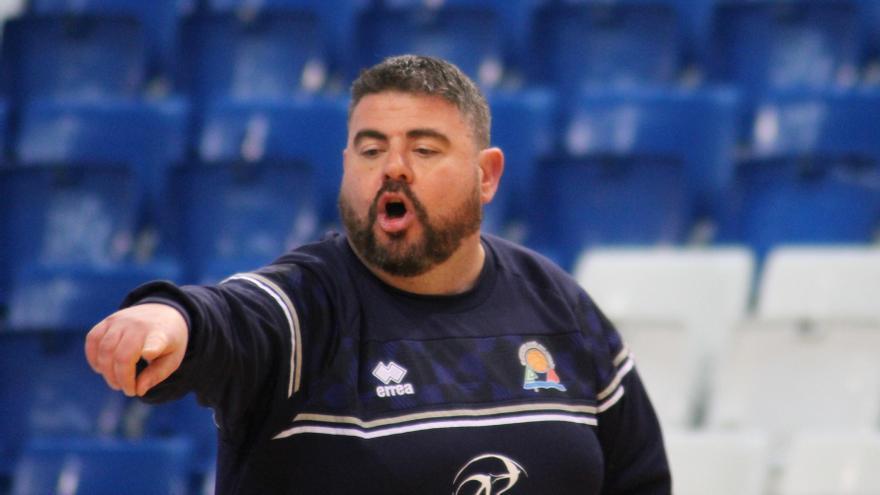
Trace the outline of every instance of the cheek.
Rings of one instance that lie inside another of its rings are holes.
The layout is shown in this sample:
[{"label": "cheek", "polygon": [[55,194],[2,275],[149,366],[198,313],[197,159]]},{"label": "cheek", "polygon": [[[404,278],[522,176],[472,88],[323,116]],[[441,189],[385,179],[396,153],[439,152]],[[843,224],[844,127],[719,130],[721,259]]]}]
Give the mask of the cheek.
[{"label": "cheek", "polygon": [[360,208],[369,205],[372,201],[377,188],[371,188],[370,182],[367,177],[350,174],[346,171],[343,175],[342,182],[340,188],[340,193],[347,201],[351,206]]}]

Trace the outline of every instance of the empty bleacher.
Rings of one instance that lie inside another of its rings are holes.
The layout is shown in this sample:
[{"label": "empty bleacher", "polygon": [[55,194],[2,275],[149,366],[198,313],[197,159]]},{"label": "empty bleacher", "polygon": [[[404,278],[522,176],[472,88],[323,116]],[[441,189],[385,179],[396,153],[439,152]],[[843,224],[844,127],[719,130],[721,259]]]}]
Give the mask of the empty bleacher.
[{"label": "empty bleacher", "polygon": [[[216,434],[210,412],[189,397],[176,404],[148,406],[111,391],[85,364],[81,342],[86,331],[117,306],[129,288],[158,277],[181,283],[207,283],[258,266],[338,225],[336,202],[346,130],[348,86],[361,69],[393,54],[411,52],[444,57],[460,65],[484,90],[493,112],[492,142],[506,152],[506,168],[498,196],[485,210],[484,229],[532,246],[570,271],[616,324],[631,348],[664,428],[678,494],[823,495],[833,493],[880,493],[876,470],[880,421],[880,244],[880,0],[32,0],[0,4],[0,377],[0,493],[211,493]],[[150,458],[142,478],[130,469]]]}]

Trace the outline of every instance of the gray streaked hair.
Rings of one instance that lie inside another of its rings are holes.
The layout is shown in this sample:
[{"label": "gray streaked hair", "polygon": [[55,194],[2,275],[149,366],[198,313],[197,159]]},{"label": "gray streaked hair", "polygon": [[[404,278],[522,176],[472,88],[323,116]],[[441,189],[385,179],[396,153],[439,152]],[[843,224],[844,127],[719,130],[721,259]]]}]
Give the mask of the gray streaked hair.
[{"label": "gray streaked hair", "polygon": [[414,55],[401,55],[387,58],[378,64],[362,71],[351,87],[351,100],[348,112],[349,120],[355,107],[364,96],[389,91],[440,97],[456,106],[471,126],[474,140],[482,150],[490,145],[491,116],[486,99],[475,83],[456,66],[446,61],[433,57]]}]

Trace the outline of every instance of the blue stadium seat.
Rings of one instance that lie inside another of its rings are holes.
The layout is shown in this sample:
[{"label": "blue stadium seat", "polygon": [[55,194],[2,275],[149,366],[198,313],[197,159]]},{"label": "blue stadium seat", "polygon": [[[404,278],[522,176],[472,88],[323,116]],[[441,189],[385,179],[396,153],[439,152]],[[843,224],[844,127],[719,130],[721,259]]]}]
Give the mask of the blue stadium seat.
[{"label": "blue stadium seat", "polygon": [[217,282],[236,272],[251,270],[268,263],[290,248],[316,239],[319,223],[317,199],[312,170],[306,162],[280,162],[248,163],[243,162],[205,165],[196,164],[176,170],[175,181],[175,194],[182,226],[179,242],[190,277],[199,282]]},{"label": "blue stadium seat", "polygon": [[347,125],[347,101],[341,98],[327,97],[300,97],[281,102],[273,101],[241,102],[228,99],[218,101],[206,108],[201,122],[197,146],[197,155],[200,161],[207,163],[220,162],[302,161],[308,163],[312,170],[314,183],[318,190],[320,223],[334,223],[336,218],[336,198],[342,174],[342,150],[346,147]]},{"label": "blue stadium seat", "polygon": [[711,46],[706,63],[712,79],[735,83],[758,92],[764,89],[821,88],[832,86],[852,86],[858,81],[860,64],[865,42],[857,4],[849,0],[834,1],[812,0],[781,2],[770,0],[719,3],[714,10]]},{"label": "blue stadium seat", "polygon": [[698,91],[598,91],[581,93],[568,112],[562,132],[564,154],[542,161],[536,174],[534,195],[530,205],[529,243],[570,268],[576,254],[584,248],[601,244],[672,244],[686,241],[695,220],[711,210],[710,199],[714,191],[726,187],[732,173],[730,158],[736,139],[738,99],[735,93],[719,89]]},{"label": "blue stadium seat", "polygon": [[[129,100],[65,101],[39,99],[25,106],[14,150],[16,164],[3,171],[4,205],[4,250],[15,263],[15,270],[7,267],[9,283],[9,325],[15,328],[86,329],[114,308],[124,294],[134,286],[153,277],[175,278],[177,270],[172,260],[161,260],[159,248],[136,253],[136,241],[145,226],[156,226],[165,207],[165,178],[168,164],[180,159],[184,152],[187,109],[185,103],[178,100],[144,103]],[[159,243],[166,239],[160,231]]]},{"label": "blue stadium seat", "polygon": [[523,222],[530,207],[526,198],[536,175],[535,168],[538,159],[549,154],[554,144],[555,95],[551,92],[534,89],[518,91],[494,91],[487,95],[492,114],[491,145],[501,147],[505,157],[505,167],[500,186],[495,198],[484,210],[483,227],[485,231],[513,238],[518,238],[517,229]]},{"label": "blue stadium seat", "polygon": [[143,91],[147,68],[147,49],[143,27],[137,19],[122,15],[83,15],[76,16],[56,15],[29,15],[11,19],[5,26],[3,36],[3,83],[9,96],[17,102],[39,97],[90,99],[106,97],[133,97]]},{"label": "blue stadium seat", "polygon": [[344,65],[343,61],[350,58],[354,41],[354,22],[358,12],[370,6],[373,0],[206,0],[206,7],[209,12],[228,14],[232,13],[244,18],[252,17],[259,12],[280,12],[287,11],[312,12],[317,15],[321,26],[319,30],[323,38],[322,43],[329,48],[332,68],[331,72],[339,71]]},{"label": "blue stadium seat", "polygon": [[472,0],[452,0],[443,2],[404,1],[381,3],[363,11],[357,20],[357,38],[354,45],[358,54],[349,75],[353,80],[359,70],[377,63],[388,56],[409,53],[439,57],[453,62],[485,89],[499,86],[505,74],[505,38],[502,16],[499,9],[491,2],[483,2]]},{"label": "blue stadium seat", "polygon": [[139,284],[158,276],[174,278],[174,265],[157,262],[139,263],[135,258],[137,187],[131,172],[123,167],[72,166],[35,166],[2,169],[2,206],[4,221],[2,226],[3,250],[14,263],[3,275],[9,282],[8,327],[17,330],[81,330],[89,328],[101,318],[115,309],[127,291]]},{"label": "blue stadium seat", "polygon": [[160,494],[185,495],[188,491],[188,467],[191,453],[191,445],[182,439],[126,441],[82,438],[84,439],[35,439],[29,443],[15,470],[12,493],[16,495],[33,495],[49,493],[104,494],[108,495],[120,493],[150,495]]},{"label": "blue stadium seat", "polygon": [[178,19],[194,10],[198,0],[153,0],[149,1],[135,0],[30,0],[28,12],[39,15],[63,15],[73,17],[85,15],[89,16],[124,15],[133,17],[143,25],[151,72],[161,73],[171,69],[171,62],[175,56]]},{"label": "blue stadium seat", "polygon": [[202,478],[213,473],[217,456],[218,429],[215,423],[212,410],[199,404],[193,394],[188,394],[184,397],[175,401],[157,405],[148,405],[142,402],[132,404],[142,410],[139,414],[143,415],[143,433],[146,438],[175,438],[179,437],[188,438],[193,446],[193,464],[191,469],[196,477]]},{"label": "blue stadium seat", "polygon": [[110,389],[101,377],[90,369],[83,355],[83,334],[46,334],[27,332],[1,332],[0,337],[0,415],[3,419],[0,423],[0,474],[9,474],[27,439],[39,437],[50,438],[77,436],[106,437],[119,434],[123,426],[123,416],[129,400],[123,395]]},{"label": "blue stadium seat", "polygon": [[642,85],[662,85],[675,82],[679,75],[683,41],[676,10],[671,4],[629,1],[615,2],[550,2],[535,12],[532,29],[532,48],[528,59],[529,74],[533,81],[554,86],[567,93],[586,86],[626,87]]},{"label": "blue stadium seat", "polygon": [[37,100],[23,108],[16,141],[13,145],[13,155],[21,165],[38,164],[83,163],[118,166],[131,169],[135,176],[136,184],[140,189],[138,200],[152,215],[158,215],[163,203],[164,179],[169,165],[183,158],[187,143],[188,104],[184,99],[171,98],[147,102],[113,99],[106,99],[84,102],[59,101],[43,99]]},{"label": "blue stadium seat", "polygon": [[880,229],[880,128],[875,123],[880,111],[880,93],[861,91],[831,91],[818,93],[789,92],[764,96],[756,105],[753,113],[748,155],[737,164],[735,185],[726,201],[729,205],[721,234],[728,239],[751,244],[760,257],[779,243],[870,242]]},{"label": "blue stadium seat", "polygon": [[291,98],[300,93],[314,93],[324,89],[328,79],[331,64],[328,40],[317,11],[310,8],[292,8],[280,10],[261,9],[248,16],[241,16],[231,12],[210,12],[187,19],[181,29],[183,51],[177,76],[181,88],[201,104],[220,98],[231,98],[240,100],[271,99],[281,100]]}]

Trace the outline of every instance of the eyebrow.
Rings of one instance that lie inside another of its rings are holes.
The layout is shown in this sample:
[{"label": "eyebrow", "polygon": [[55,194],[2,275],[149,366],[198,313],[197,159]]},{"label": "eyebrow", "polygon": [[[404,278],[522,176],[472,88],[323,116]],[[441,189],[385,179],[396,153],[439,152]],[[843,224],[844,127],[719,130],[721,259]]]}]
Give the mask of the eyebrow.
[{"label": "eyebrow", "polygon": [[407,132],[407,136],[409,139],[428,138],[436,139],[442,142],[447,145],[451,144],[450,143],[450,139],[444,134],[436,130],[428,128],[422,128],[418,129],[414,129]]},{"label": "eyebrow", "polygon": [[370,129],[364,129],[366,130],[361,130],[356,133],[353,140],[353,144],[356,146],[363,140],[368,138],[375,139],[382,141],[388,141],[387,135],[376,130]]},{"label": "eyebrow", "polygon": [[[436,130],[429,128],[418,128],[407,132],[407,139],[429,138],[436,139],[447,145],[450,144],[450,139],[444,134]],[[364,139],[374,139],[387,142],[389,137],[380,131],[373,129],[363,129],[356,133],[352,143],[356,146]]]}]

